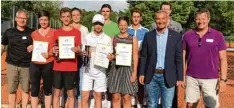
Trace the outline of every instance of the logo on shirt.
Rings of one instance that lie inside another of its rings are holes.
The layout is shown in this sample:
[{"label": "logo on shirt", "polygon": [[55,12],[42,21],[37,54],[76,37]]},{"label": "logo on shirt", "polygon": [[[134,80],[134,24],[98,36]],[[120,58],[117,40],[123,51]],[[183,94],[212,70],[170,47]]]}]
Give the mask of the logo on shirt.
[{"label": "logo on shirt", "polygon": [[206,39],[206,42],[212,43],[214,40],[212,39]]},{"label": "logo on shirt", "polygon": [[27,39],[27,36],[22,36],[23,41],[24,40]]}]

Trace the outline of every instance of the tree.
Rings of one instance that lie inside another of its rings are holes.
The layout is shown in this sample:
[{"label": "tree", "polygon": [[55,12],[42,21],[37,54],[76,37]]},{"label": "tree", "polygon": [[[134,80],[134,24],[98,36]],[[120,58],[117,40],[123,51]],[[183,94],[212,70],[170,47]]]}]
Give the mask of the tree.
[{"label": "tree", "polygon": [[[19,8],[21,8],[27,10],[29,13],[30,20],[29,21],[30,24],[28,25],[33,25],[34,28],[37,24],[37,22],[35,24],[34,21],[37,21],[37,16],[36,18],[37,11],[38,12],[42,10],[46,10],[50,12],[52,21],[53,22],[59,23],[58,18],[59,20],[59,12],[61,5],[62,2],[60,1],[1,1],[1,7],[2,11],[1,18],[5,19],[6,20],[12,20],[14,19],[14,15]],[[57,24],[53,24],[51,25],[55,25]]]},{"label": "tree", "polygon": [[[152,22],[154,22],[154,16],[155,16],[154,12],[158,10],[160,10],[160,6],[162,2],[163,1],[134,1],[128,0],[127,3],[129,4],[129,8],[123,12],[120,13],[123,15],[128,15],[130,18],[130,10],[133,8],[138,8],[143,14],[143,18],[142,25],[148,28],[150,28]],[[194,9],[193,2],[191,1],[181,2],[183,1],[171,1],[169,2],[173,5],[172,10],[172,18],[176,21],[180,22],[182,24],[188,23],[186,19],[190,16],[189,15],[192,11]],[[127,13],[129,14],[125,14],[125,12]]]},{"label": "tree", "polygon": [[92,25],[92,20],[93,16],[98,12],[94,11],[87,11],[83,10],[82,13],[81,23],[88,28],[89,31],[91,31]]},{"label": "tree", "polygon": [[220,31],[225,35],[234,35],[234,18],[233,20],[234,12],[234,2],[230,1],[204,1],[202,2],[196,1],[194,4],[197,9],[201,9],[205,7],[206,8],[210,11],[211,15],[210,26]]}]

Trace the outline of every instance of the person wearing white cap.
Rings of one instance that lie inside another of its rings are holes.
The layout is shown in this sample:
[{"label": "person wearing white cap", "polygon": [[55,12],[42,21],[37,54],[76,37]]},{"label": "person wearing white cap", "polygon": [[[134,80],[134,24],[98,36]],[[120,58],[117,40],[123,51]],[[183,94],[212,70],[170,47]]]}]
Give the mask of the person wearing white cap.
[{"label": "person wearing white cap", "polygon": [[106,91],[107,90],[106,83],[106,68],[104,68],[94,65],[94,61],[96,49],[97,44],[101,44],[110,46],[111,48],[111,53],[113,52],[112,43],[112,41],[110,37],[106,35],[103,31],[104,21],[105,21],[104,17],[100,14],[96,14],[93,18],[92,22],[93,24],[94,30],[85,37],[85,44],[86,46],[90,46],[90,53],[91,51],[90,59],[89,63],[83,74],[82,87],[82,98],[81,96],[82,102],[82,108],[88,108],[89,104],[88,103],[90,92],[92,90],[94,90],[95,108],[101,108],[102,106],[102,93]]}]

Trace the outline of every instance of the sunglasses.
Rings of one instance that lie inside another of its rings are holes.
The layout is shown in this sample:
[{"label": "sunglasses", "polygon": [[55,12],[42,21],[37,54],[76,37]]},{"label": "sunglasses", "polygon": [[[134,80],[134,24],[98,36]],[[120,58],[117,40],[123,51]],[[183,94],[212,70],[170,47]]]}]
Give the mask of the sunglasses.
[{"label": "sunglasses", "polygon": [[200,37],[198,40],[198,47],[201,47],[202,44],[201,39]]}]

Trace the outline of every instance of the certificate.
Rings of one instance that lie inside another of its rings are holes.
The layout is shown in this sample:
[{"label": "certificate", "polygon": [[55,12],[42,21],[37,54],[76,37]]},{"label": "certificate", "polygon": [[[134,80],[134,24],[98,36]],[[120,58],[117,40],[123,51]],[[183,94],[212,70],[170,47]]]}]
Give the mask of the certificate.
[{"label": "certificate", "polygon": [[59,43],[58,41],[59,45],[59,58],[62,59],[75,59],[75,54],[72,50],[72,47],[76,46],[75,45],[74,36],[63,36],[59,37]]},{"label": "certificate", "polygon": [[111,52],[111,48],[113,47],[110,46],[101,44],[97,44],[96,51],[95,55],[94,64],[101,67],[108,68],[109,62],[109,58],[108,60],[107,55]]},{"label": "certificate", "polygon": [[132,44],[117,43],[116,50],[116,65],[127,66],[131,66],[132,58]]},{"label": "certificate", "polygon": [[42,55],[42,53],[47,53],[48,51],[48,42],[36,41],[34,41],[33,44],[32,61],[42,62],[46,62],[46,60]]}]

